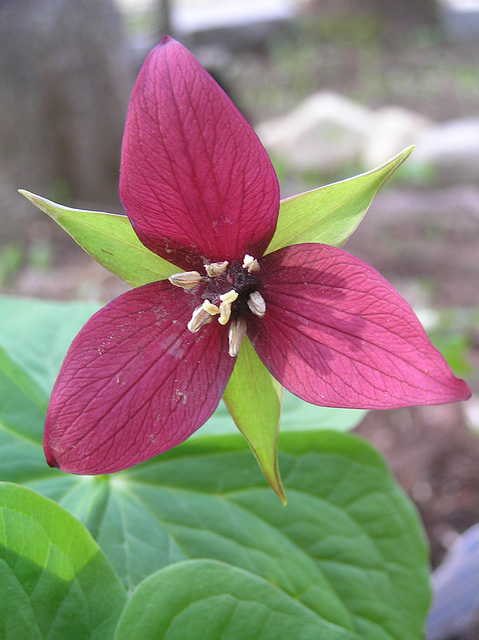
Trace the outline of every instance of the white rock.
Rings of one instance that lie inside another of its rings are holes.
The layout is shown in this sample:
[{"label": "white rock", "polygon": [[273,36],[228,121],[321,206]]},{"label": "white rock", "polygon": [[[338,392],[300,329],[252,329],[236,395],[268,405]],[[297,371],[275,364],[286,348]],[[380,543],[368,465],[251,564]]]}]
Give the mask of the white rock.
[{"label": "white rock", "polygon": [[314,170],[330,172],[359,160],[366,135],[370,127],[371,119],[369,111],[361,105],[338,94],[327,92],[320,92],[311,96],[285,116],[276,118],[263,123],[257,127],[257,133],[268,151],[272,154],[281,156],[291,168],[299,170]]},{"label": "white rock", "polygon": [[376,110],[371,113],[371,125],[365,140],[362,153],[364,167],[375,167],[392,157],[406,147],[417,143],[419,139],[433,124],[431,120],[414,111],[397,106],[387,106]]},{"label": "white rock", "polygon": [[479,182],[479,118],[468,118],[441,123],[424,132],[417,141],[417,146],[408,163],[410,169],[417,167],[430,169],[437,182],[444,184],[449,184],[461,182]]}]

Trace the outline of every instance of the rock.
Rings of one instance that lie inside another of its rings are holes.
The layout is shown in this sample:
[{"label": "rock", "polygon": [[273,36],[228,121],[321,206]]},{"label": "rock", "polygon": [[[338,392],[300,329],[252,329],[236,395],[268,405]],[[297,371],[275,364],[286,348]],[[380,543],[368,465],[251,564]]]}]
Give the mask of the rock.
[{"label": "rock", "polygon": [[479,523],[468,530],[454,542],[444,561],[434,573],[432,578],[434,590],[434,599],[428,618],[426,640],[476,640],[479,636]]},{"label": "rock", "polygon": [[371,118],[369,111],[361,105],[338,94],[327,92],[319,92],[308,98],[288,114],[265,122],[257,127],[257,133],[270,154],[280,156],[291,169],[302,171],[307,170],[331,173],[347,165],[357,163],[360,158],[364,140],[370,126]]},{"label": "rock", "polygon": [[398,106],[387,106],[376,110],[371,113],[371,124],[367,134],[362,154],[363,163],[365,167],[375,167],[392,157],[406,147],[417,143],[419,139],[433,124],[431,120],[414,111]]},{"label": "rock", "polygon": [[430,128],[421,135],[417,142],[417,147],[408,162],[409,169],[415,169],[422,170],[426,168],[430,170],[433,180],[438,184],[446,185],[463,182],[479,182],[479,118],[466,118],[442,123]]}]

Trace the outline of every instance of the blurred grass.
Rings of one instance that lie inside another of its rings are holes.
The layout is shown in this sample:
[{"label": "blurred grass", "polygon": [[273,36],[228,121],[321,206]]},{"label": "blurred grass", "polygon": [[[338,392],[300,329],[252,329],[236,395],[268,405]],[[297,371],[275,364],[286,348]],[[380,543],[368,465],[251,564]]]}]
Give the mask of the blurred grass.
[{"label": "blurred grass", "polygon": [[293,23],[291,36],[274,36],[269,39],[264,55],[249,53],[236,57],[230,71],[236,94],[241,96],[241,106],[257,121],[283,113],[315,91],[327,89],[339,92],[374,108],[388,104],[396,104],[416,110],[436,120],[441,120],[469,115],[479,110],[479,41],[449,42],[439,28],[417,28],[402,32],[400,37],[393,41],[384,37],[381,23],[371,15],[356,15],[353,19],[338,15],[322,16],[313,14],[298,17]]}]

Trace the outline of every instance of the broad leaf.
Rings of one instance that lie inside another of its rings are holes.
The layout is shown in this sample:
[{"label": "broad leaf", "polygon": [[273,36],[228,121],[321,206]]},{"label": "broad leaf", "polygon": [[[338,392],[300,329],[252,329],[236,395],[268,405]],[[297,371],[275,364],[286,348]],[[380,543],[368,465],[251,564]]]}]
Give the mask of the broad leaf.
[{"label": "broad leaf", "polygon": [[269,582],[250,573],[219,562],[204,560],[198,560],[175,564],[154,574],[138,587],[124,611],[117,630],[116,640],[130,640],[135,637],[144,640],[228,640],[232,639],[281,640],[317,640],[322,637],[331,640],[360,640],[359,636],[328,623]]},{"label": "broad leaf", "polygon": [[279,497],[286,503],[286,499],[281,482],[277,458],[277,441],[281,416],[282,386],[273,378],[257,355],[249,339],[245,338],[242,343],[235,367],[223,397],[236,425],[248,442],[260,465],[266,478]]},{"label": "broad leaf", "polygon": [[23,368],[12,359],[0,345],[0,480],[17,481],[21,482],[25,477],[41,475],[45,472],[45,464],[41,454],[42,431],[48,399],[47,394],[29,375]]},{"label": "broad leaf", "polygon": [[362,220],[375,196],[389,177],[396,171],[412,152],[413,147],[408,147],[378,168],[363,174],[285,199],[281,203],[276,232],[267,250],[270,253],[288,245],[315,242],[337,246],[342,246]]},{"label": "broad leaf", "polygon": [[284,509],[267,485],[241,436],[206,436],[195,439],[147,463],[110,477],[77,477],[46,467],[41,446],[42,413],[46,398],[41,389],[11,358],[3,357],[3,369],[13,382],[0,390],[0,406],[4,407],[0,432],[0,467],[3,479],[20,481],[60,502],[84,522],[111,560],[126,588],[130,591],[151,573],[179,561],[195,558],[209,558],[226,562],[271,581],[286,594],[328,622],[375,640],[395,640],[403,637],[419,638],[427,601],[427,556],[418,521],[379,458],[367,444],[344,434],[325,431],[285,433],[279,443],[280,463],[290,504]]},{"label": "broad leaf", "polygon": [[326,621],[372,640],[420,640],[429,600],[427,551],[418,518],[390,476],[385,464],[369,445],[350,435],[325,431],[284,434],[279,441],[280,462],[289,506],[283,508],[266,483],[241,436],[221,436],[192,440],[142,465],[101,480],[90,478],[24,478],[29,486],[54,498],[84,521],[111,560],[128,591],[153,572],[181,560],[207,558],[231,564],[266,579]]},{"label": "broad leaf", "polygon": [[24,190],[20,190],[21,194],[54,220],[88,253],[99,263],[122,280],[132,286],[140,286],[147,283],[166,279],[171,275],[181,270],[149,250],[141,243],[133,229],[128,218],[122,215],[73,209],[53,202],[47,199]]},{"label": "broad leaf", "polygon": [[[112,562],[123,583],[129,591],[154,572],[182,560],[207,558],[227,563],[274,583],[277,589],[322,620],[368,640],[419,640],[428,603],[427,551],[417,517],[394,482],[378,454],[357,438],[327,431],[285,433],[279,439],[279,458],[289,505],[283,508],[264,480],[241,436],[207,436],[190,439],[187,443],[138,467],[107,477],[77,477],[46,467],[40,441],[50,373],[41,370],[40,350],[32,361],[17,344],[1,359],[4,375],[0,389],[0,407],[4,407],[0,422],[0,479],[20,481],[61,503],[84,522]],[[35,378],[22,370],[21,364],[37,363]],[[25,351],[35,340],[34,325],[25,336]],[[59,304],[45,303],[58,313],[51,316],[63,322]],[[0,321],[0,336],[15,339],[9,332],[3,333]],[[48,372],[53,363],[46,358]],[[43,327],[47,317],[40,314]],[[48,339],[42,347],[48,352]],[[25,301],[24,313],[30,308]],[[21,317],[19,304],[17,320]]]},{"label": "broad leaf", "polygon": [[8,483],[0,483],[0,591],[2,595],[0,602],[0,636],[6,640],[36,639],[61,640],[107,640],[112,637],[126,598],[126,593],[111,565],[83,525],[69,513],[53,502],[29,489]]},{"label": "broad leaf", "polygon": [[48,396],[51,392],[64,357],[73,339],[85,322],[100,308],[101,304],[90,302],[57,302],[35,299],[0,296],[0,346],[6,349],[10,357],[26,370],[29,376],[34,379]]}]

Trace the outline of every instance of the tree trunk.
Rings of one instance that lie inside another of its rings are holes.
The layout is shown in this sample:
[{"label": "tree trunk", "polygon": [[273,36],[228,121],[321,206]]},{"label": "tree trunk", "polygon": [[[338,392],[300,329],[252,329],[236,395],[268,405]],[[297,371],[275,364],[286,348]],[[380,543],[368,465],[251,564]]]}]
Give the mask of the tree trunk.
[{"label": "tree trunk", "polygon": [[104,207],[114,206],[118,209],[118,173],[122,135],[128,99],[134,78],[128,50],[122,34],[119,14],[110,0],[0,0],[0,159],[0,189],[9,201],[15,188],[23,187],[50,197],[67,198],[72,202]]}]

